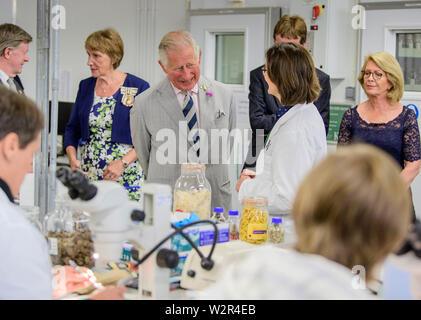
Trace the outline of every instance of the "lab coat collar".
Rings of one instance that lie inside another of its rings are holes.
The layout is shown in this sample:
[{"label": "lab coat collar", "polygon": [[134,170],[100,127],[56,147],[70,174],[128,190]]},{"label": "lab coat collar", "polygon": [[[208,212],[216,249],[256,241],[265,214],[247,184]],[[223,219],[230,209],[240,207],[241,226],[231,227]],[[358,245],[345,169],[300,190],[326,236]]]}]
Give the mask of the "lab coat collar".
[{"label": "lab coat collar", "polygon": [[6,182],[0,178],[0,187],[4,192],[7,196],[10,201],[10,202],[14,203],[14,199],[10,189]]}]

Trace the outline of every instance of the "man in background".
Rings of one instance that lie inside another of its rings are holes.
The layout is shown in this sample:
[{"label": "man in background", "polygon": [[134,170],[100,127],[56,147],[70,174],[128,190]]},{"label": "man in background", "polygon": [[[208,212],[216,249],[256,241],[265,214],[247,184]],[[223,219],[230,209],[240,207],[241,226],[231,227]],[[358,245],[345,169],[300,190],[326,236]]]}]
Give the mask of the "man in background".
[{"label": "man in background", "polygon": [[0,83],[8,88],[17,92],[20,94],[24,94],[24,88],[18,74],[22,73],[22,69],[24,64],[29,61],[28,52],[29,48],[29,44],[32,40],[32,38],[28,33],[18,26],[13,24],[6,23],[0,25]]},{"label": "man in background", "polygon": [[[286,112],[286,106],[282,106],[279,100],[268,92],[268,86],[264,78],[262,70],[263,65],[250,72],[249,101],[249,116],[252,133],[252,142],[249,148],[248,154],[244,168],[254,168],[256,164],[256,160],[267,136],[269,134],[277,120]],[[305,46],[307,35],[307,27],[304,19],[296,15],[295,16],[283,15],[274,28],[273,35],[274,43],[293,42]],[[323,120],[327,135],[329,126],[330,104],[331,89],[329,75],[316,68],[316,73],[322,90],[318,99],[314,102]],[[259,128],[262,134],[257,131]]]}]

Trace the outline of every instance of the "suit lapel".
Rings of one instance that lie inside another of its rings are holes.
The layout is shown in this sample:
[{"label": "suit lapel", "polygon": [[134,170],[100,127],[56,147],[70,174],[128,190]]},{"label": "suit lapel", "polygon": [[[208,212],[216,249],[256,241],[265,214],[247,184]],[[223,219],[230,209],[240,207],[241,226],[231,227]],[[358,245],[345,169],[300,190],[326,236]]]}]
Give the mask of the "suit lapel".
[{"label": "suit lapel", "polygon": [[[167,77],[158,86],[157,90],[159,93],[159,99],[157,99],[157,102],[160,106],[162,111],[167,114],[169,119],[174,123],[172,127],[175,131],[176,135],[183,130],[179,130],[179,125],[180,121],[186,121],[186,120],[179,105],[178,101],[173,88],[170,83]],[[167,123],[163,125],[171,128],[171,124]],[[187,139],[186,135],[183,139]]]},{"label": "suit lapel", "polygon": [[213,89],[211,83],[207,82],[203,77],[201,77],[198,84],[199,86],[199,105],[200,109],[199,110],[200,128],[206,130],[210,134],[210,129],[215,127],[215,116],[217,111],[216,108],[215,97],[206,94],[206,92],[212,93]]},{"label": "suit lapel", "polygon": [[18,75],[16,75],[13,79],[13,81],[15,85],[17,93],[24,95],[24,89],[21,81]]}]

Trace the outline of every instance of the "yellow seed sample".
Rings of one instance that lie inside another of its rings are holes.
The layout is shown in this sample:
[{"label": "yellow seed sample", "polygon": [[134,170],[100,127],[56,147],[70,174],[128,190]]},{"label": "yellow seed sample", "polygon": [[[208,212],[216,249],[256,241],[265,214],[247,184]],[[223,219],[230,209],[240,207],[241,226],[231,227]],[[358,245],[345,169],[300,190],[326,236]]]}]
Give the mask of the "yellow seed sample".
[{"label": "yellow seed sample", "polygon": [[240,240],[245,241],[252,244],[261,244],[267,241],[268,220],[268,212],[259,208],[251,206],[243,206],[242,215],[240,226]]},{"label": "yellow seed sample", "polygon": [[206,189],[201,189],[199,190],[191,190],[187,191],[177,190],[174,193],[174,204],[173,211],[180,210],[184,212],[194,212],[201,219],[210,219],[211,200],[210,195],[211,197],[210,191]]}]

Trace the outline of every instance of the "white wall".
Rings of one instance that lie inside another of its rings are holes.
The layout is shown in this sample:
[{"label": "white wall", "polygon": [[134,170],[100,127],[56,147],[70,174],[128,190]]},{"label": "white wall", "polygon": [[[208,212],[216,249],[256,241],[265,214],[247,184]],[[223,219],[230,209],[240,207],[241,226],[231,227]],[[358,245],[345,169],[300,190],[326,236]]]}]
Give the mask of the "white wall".
[{"label": "white wall", "polygon": [[[68,94],[64,94],[65,100],[74,101],[79,81],[89,76],[89,70],[86,64],[87,59],[84,47],[84,41],[91,32],[110,26],[115,27],[122,37],[125,45],[125,55],[119,70],[132,73],[143,78],[152,84],[157,82],[165,76],[157,63],[158,58],[157,47],[162,36],[168,31],[178,29],[186,29],[188,25],[188,5],[193,9],[206,8],[228,8],[233,6],[228,0],[193,0],[189,1],[183,0],[122,0],[118,1],[110,0],[60,0],[60,4],[66,8],[66,29],[60,31],[60,72],[66,72],[70,79],[67,90]],[[16,23],[25,29],[33,36],[34,40],[30,47],[30,62],[25,65],[22,76],[28,97],[35,99],[36,95],[36,20],[37,10],[35,0],[17,0],[17,10]],[[332,102],[340,103],[345,102],[345,87],[355,85],[354,64],[355,59],[354,38],[348,36],[336,45],[340,47],[347,46],[347,55],[343,57],[344,65],[346,75],[345,79],[339,80],[332,79]],[[274,6],[283,8],[283,13],[295,14],[289,11],[291,0],[246,0],[243,7],[261,7]],[[2,0],[11,7],[12,0]],[[354,0],[340,0],[350,2]]]},{"label": "white wall", "polygon": [[[125,47],[125,54],[119,70],[132,73],[153,84],[164,76],[157,62],[157,47],[162,36],[170,30],[186,28],[186,0],[122,0],[118,1],[110,0],[60,0],[60,5],[64,6],[66,13],[66,30],[60,30],[59,49],[59,65],[60,71],[65,71],[70,74],[69,91],[69,101],[75,101],[79,81],[91,75],[86,63],[87,57],[84,47],[84,41],[90,33],[108,27],[113,27],[121,34]],[[30,61],[24,66],[22,78],[27,96],[36,99],[36,43],[37,1],[31,0],[17,0],[17,12],[16,23],[32,35],[34,39],[30,46]]]},{"label": "white wall", "polygon": [[[332,77],[331,82],[332,92],[331,103],[346,104],[353,104],[355,100],[347,100],[345,97],[345,88],[349,86],[353,87],[356,86],[356,77],[355,73],[356,65],[356,31],[352,29],[351,24],[353,16],[351,10],[356,1],[354,0],[340,0],[340,7],[335,2],[335,10],[337,6],[340,11],[330,15],[330,25],[335,25],[330,30],[331,38],[334,40],[329,43],[330,52],[330,56],[341,57],[335,60],[340,60],[342,73],[344,77],[340,79]],[[309,1],[287,0],[245,0],[243,8],[254,7],[282,7],[282,14],[288,14],[292,15],[297,14],[302,16],[306,21],[309,28],[310,26],[311,9],[313,5],[319,4],[324,1],[314,1],[308,4]],[[190,5],[192,9],[202,9],[233,8],[233,3],[227,0],[191,0]]]},{"label": "white wall", "polygon": [[[200,9],[231,8],[233,7],[233,3],[227,0],[190,0],[190,9]],[[249,7],[288,7],[290,0],[244,0],[241,6],[246,8]]]},{"label": "white wall", "polygon": [[13,23],[13,0],[1,0],[0,11],[0,24],[7,23]]}]

